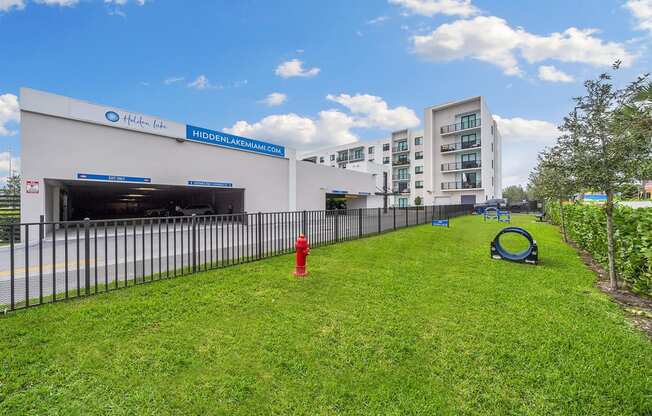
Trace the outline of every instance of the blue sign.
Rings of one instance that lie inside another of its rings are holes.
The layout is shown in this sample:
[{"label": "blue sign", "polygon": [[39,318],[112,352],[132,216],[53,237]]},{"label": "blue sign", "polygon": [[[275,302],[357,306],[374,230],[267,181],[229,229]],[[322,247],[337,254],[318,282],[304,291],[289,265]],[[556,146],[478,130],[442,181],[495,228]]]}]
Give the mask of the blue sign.
[{"label": "blue sign", "polygon": [[439,220],[432,220],[432,226],[442,226],[449,227],[449,220],[447,219],[441,219]]},{"label": "blue sign", "polygon": [[77,179],[86,180],[108,181],[125,182],[150,183],[151,182],[151,178],[125,176],[109,175],[95,174],[77,173]]},{"label": "blue sign", "polygon": [[215,187],[225,187],[229,188],[233,187],[233,183],[223,182],[202,181],[198,181],[189,180],[188,185],[198,186]]},{"label": "blue sign", "polygon": [[281,157],[285,157],[285,147],[278,145],[233,135],[189,125],[186,125],[186,138],[193,141],[220,146],[241,150],[275,156]]},{"label": "blue sign", "polygon": [[368,192],[358,192],[359,195],[370,195],[370,193]]},{"label": "blue sign", "polygon": [[584,196],[584,200],[591,201],[606,201],[607,199],[607,195],[605,194],[585,194]]},{"label": "blue sign", "polygon": [[348,194],[348,191],[342,190],[332,190],[331,193],[336,194]]}]

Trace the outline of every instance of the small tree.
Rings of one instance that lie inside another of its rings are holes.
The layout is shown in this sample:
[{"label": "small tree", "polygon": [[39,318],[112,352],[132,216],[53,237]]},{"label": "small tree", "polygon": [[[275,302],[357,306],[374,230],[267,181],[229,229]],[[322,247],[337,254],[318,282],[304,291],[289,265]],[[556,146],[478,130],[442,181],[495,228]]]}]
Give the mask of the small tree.
[{"label": "small tree", "polygon": [[8,177],[5,187],[3,192],[8,195],[20,195],[20,187],[21,179],[20,175],[16,174],[12,174],[12,175]]},{"label": "small tree", "polygon": [[422,203],[422,198],[420,196],[416,196],[414,200],[415,207],[416,206],[420,206]]},{"label": "small tree", "polygon": [[530,187],[537,198],[558,202],[560,207],[560,224],[562,231],[564,241],[568,241],[564,215],[563,205],[564,201],[568,199],[578,192],[578,185],[571,169],[572,165],[570,161],[570,155],[562,148],[558,146],[545,150],[538,155],[538,164],[530,175]]},{"label": "small tree", "polygon": [[503,198],[507,199],[510,203],[519,202],[529,199],[526,192],[521,185],[514,185],[506,187],[503,191]]},{"label": "small tree", "polygon": [[[652,89],[647,80],[647,75],[640,76],[632,83],[621,89],[615,88],[611,81],[611,75],[604,73],[595,80],[589,80],[584,83],[586,90],[585,95],[574,98],[576,108],[566,117],[560,129],[568,134],[559,140],[559,146],[572,156],[568,159],[570,167],[580,186],[585,189],[604,192],[607,197],[605,205],[608,253],[608,268],[611,289],[618,289],[618,284],[615,266],[614,220],[614,194],[623,184],[631,182],[641,177],[649,167],[652,150],[652,115],[650,101]],[[613,69],[618,69],[620,63],[616,62]]]}]

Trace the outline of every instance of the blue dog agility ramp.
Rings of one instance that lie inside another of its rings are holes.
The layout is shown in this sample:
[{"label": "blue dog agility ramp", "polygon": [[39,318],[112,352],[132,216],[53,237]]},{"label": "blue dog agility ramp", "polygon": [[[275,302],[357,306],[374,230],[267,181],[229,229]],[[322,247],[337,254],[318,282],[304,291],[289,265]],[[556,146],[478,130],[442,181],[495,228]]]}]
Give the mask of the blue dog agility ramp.
[{"label": "blue dog agility ramp", "polygon": [[[536,242],[532,237],[525,229],[518,227],[506,227],[499,232],[491,243],[491,257],[494,259],[500,259],[515,262],[534,264],[538,264],[538,247]],[[518,234],[526,238],[529,243],[528,248],[520,252],[514,253],[507,250],[500,244],[500,238],[502,234],[513,233]]]}]

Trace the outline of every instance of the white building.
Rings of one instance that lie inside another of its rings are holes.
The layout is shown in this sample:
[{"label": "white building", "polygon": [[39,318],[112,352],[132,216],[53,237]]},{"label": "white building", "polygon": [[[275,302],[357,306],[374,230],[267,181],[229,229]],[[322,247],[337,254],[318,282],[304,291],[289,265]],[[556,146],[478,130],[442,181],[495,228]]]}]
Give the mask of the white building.
[{"label": "white building", "polygon": [[42,215],[46,221],[142,217],[148,212],[172,212],[177,206],[208,205],[214,213],[263,212],[325,209],[327,195],[347,195],[350,208],[381,207],[382,197],[377,195],[376,175],[371,173],[334,169],[298,160],[294,149],[120,109],[110,106],[98,105],[58,95],[22,88],[20,96],[22,156],[21,222],[38,222]]},{"label": "white building", "polygon": [[[401,130],[393,132],[389,138],[368,142],[360,142],[301,153],[300,158],[320,165],[373,172],[378,172],[378,164],[384,166],[388,174],[387,191],[391,193],[389,204],[396,206],[415,205],[415,199],[420,197],[421,205],[441,205],[479,202],[502,197],[502,185],[501,136],[483,97],[479,96],[426,108],[424,112],[424,131]],[[382,184],[377,174],[377,186],[384,189]]]}]

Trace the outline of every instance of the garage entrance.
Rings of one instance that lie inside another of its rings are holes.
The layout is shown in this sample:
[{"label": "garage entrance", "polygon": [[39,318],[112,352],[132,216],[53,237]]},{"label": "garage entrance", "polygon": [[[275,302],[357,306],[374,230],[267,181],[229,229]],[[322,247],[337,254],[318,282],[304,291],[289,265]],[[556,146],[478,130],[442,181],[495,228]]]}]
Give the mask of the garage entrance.
[{"label": "garage entrance", "polygon": [[119,183],[70,180],[46,180],[46,219],[57,221],[91,219],[106,219],[173,216],[190,215],[194,213],[199,215],[239,213],[244,211],[244,189],[191,186],[154,185],[147,183]]},{"label": "garage entrance", "polygon": [[343,209],[350,209],[367,208],[367,195],[354,195],[342,194],[326,193],[326,210]]}]

